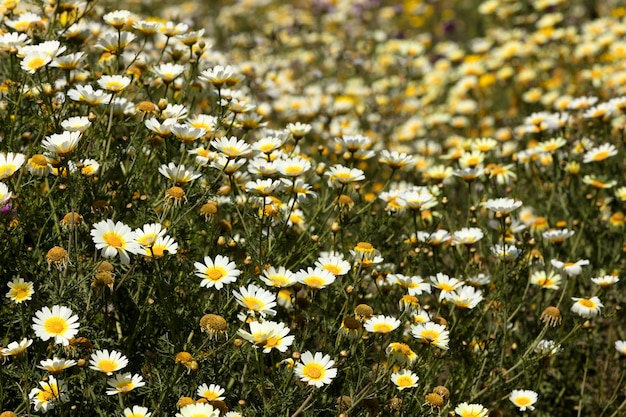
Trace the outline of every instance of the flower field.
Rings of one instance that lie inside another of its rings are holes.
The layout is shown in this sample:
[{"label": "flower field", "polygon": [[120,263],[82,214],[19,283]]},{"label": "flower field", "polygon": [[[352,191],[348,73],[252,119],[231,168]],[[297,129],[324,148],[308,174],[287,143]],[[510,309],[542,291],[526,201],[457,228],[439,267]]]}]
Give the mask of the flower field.
[{"label": "flower field", "polygon": [[516,415],[617,417],[626,415],[626,333],[621,276],[626,272],[626,138],[626,8],[616,1],[551,0],[517,1],[249,0],[155,6],[151,1],[119,3],[71,0],[1,0],[0,17],[0,284],[5,295],[0,304],[0,416],[240,417],[267,416],[419,416],[499,417]]}]

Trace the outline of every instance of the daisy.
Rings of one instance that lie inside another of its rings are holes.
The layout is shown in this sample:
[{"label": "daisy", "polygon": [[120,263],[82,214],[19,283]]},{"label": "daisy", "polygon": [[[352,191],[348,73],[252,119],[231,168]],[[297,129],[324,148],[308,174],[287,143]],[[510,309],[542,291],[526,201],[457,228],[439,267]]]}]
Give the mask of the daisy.
[{"label": "daisy", "polygon": [[505,261],[512,261],[516,259],[522,251],[513,245],[503,245],[497,244],[490,248],[491,252],[499,259]]},{"label": "daisy", "polygon": [[225,397],[223,395],[226,390],[219,385],[215,384],[206,385],[208,384],[204,383],[197,388],[197,396],[204,398],[209,401],[213,401],[217,400],[224,401]]},{"label": "daisy", "polygon": [[336,276],[341,276],[347,274],[350,270],[351,266],[350,263],[345,260],[342,255],[333,253],[325,253],[321,254],[317,261],[315,262],[315,266],[322,269],[327,271]]},{"label": "daisy", "polygon": [[249,284],[248,287],[240,287],[239,292],[233,290],[233,294],[235,297],[238,304],[248,309],[249,314],[254,315],[258,312],[263,318],[267,315],[273,316],[276,315],[276,311],[271,308],[276,306],[276,296],[270,292],[253,284]]},{"label": "daisy", "polygon": [[177,165],[171,162],[167,165],[163,164],[158,170],[161,174],[172,181],[178,185],[182,185],[190,182],[202,176],[202,174],[192,169],[188,169],[183,165]]},{"label": "daisy", "polygon": [[438,246],[448,242],[453,238],[447,230],[440,229],[432,233],[418,231],[416,236],[419,241],[427,244],[431,246]]},{"label": "daisy", "polygon": [[441,292],[439,296],[439,301],[443,300],[447,293],[451,293],[461,286],[462,284],[459,280],[453,277],[452,278],[445,274],[441,273],[437,273],[435,277],[430,277],[431,282],[432,282],[434,287],[439,289]]},{"label": "daisy", "polygon": [[185,406],[181,408],[179,413],[176,414],[176,417],[219,417],[220,411],[207,403],[193,403]]},{"label": "daisy", "polygon": [[311,169],[311,163],[308,161],[300,157],[293,157],[288,159],[282,159],[277,161],[277,168],[279,172],[283,175],[287,177],[297,177],[304,174]]},{"label": "daisy", "polygon": [[553,243],[558,244],[563,242],[567,239],[575,234],[574,230],[564,229],[551,229],[542,233],[542,237],[547,240]]},{"label": "daisy", "polygon": [[113,350],[110,352],[106,349],[102,350],[99,350],[93,353],[89,362],[90,366],[89,368],[98,371],[102,372],[110,376],[114,372],[124,368],[128,363],[127,357],[117,351]]},{"label": "daisy", "polygon": [[363,150],[369,147],[372,141],[369,137],[361,135],[345,135],[342,137],[336,137],[334,141],[340,144],[343,150],[353,153],[359,150]]},{"label": "daisy", "polygon": [[30,174],[39,177],[43,177],[49,174],[52,170],[52,168],[47,157],[42,154],[36,154],[27,160],[27,168]]},{"label": "daisy", "polygon": [[123,374],[119,374],[107,380],[107,384],[112,388],[107,389],[106,393],[107,395],[126,394],[132,390],[144,386],[145,384],[141,375],[128,373]]},{"label": "daisy", "polygon": [[270,353],[273,348],[284,353],[293,342],[296,336],[290,335],[288,337],[290,330],[284,323],[280,322],[266,321],[262,322],[252,321],[250,324],[250,333],[240,329],[237,334],[244,339],[252,343],[257,347],[262,347],[264,353]]},{"label": "daisy", "polygon": [[552,265],[560,270],[564,271],[569,277],[580,275],[582,272],[582,266],[589,265],[590,261],[585,259],[584,260],[580,260],[574,263],[570,262],[563,262],[553,259],[551,261]]},{"label": "daisy", "polygon": [[39,365],[36,367],[45,370],[51,374],[55,374],[74,366],[78,363],[74,360],[70,360],[61,358],[57,358],[56,355],[53,359],[41,360]]},{"label": "daisy", "polygon": [[381,151],[379,159],[380,163],[387,165],[393,169],[397,169],[405,167],[411,167],[415,162],[415,158],[408,154],[396,151],[389,151],[385,149]]},{"label": "daisy", "polygon": [[396,385],[397,389],[401,391],[408,388],[413,388],[418,386],[419,377],[411,371],[407,369],[402,369],[401,371],[393,373],[391,376],[391,381]]},{"label": "daisy", "polygon": [[25,160],[25,155],[18,153],[9,152],[7,153],[0,152],[0,180],[2,180],[10,177],[24,164]]},{"label": "daisy", "polygon": [[401,321],[393,317],[381,315],[377,315],[372,317],[365,323],[364,327],[366,331],[373,333],[379,333],[383,334],[388,333],[394,330],[400,326]]},{"label": "daisy", "polygon": [[521,411],[526,411],[526,409],[532,411],[535,407],[532,405],[537,402],[538,397],[537,393],[531,390],[513,390],[509,396],[509,400]]},{"label": "daisy", "polygon": [[422,277],[418,276],[407,276],[400,274],[388,274],[387,277],[387,281],[391,284],[395,284],[407,290],[409,295],[414,296],[420,295],[425,292],[431,294],[431,285],[425,282]]},{"label": "daisy", "polygon": [[69,340],[77,334],[80,325],[78,322],[78,316],[72,314],[72,310],[67,307],[63,306],[54,305],[51,310],[47,306],[36,312],[33,321],[32,327],[38,337],[44,341],[54,338],[55,343],[64,345],[65,346],[69,345]]},{"label": "daisy", "polygon": [[356,246],[350,252],[356,262],[366,267],[374,264],[378,264],[383,262],[384,258],[380,256],[380,252],[376,249],[368,242],[358,242]]},{"label": "daisy", "polygon": [[126,31],[119,31],[117,32],[110,32],[99,38],[95,46],[95,47],[103,50],[112,54],[120,54],[124,48],[125,48],[137,37],[133,33]]},{"label": "daisy", "polygon": [[626,341],[619,340],[615,342],[615,348],[620,354],[625,355],[626,355]]},{"label": "daisy", "polygon": [[249,193],[254,195],[265,196],[269,196],[278,192],[284,187],[284,183],[278,180],[273,180],[268,178],[266,179],[258,179],[254,181],[250,181],[245,184],[245,190]]},{"label": "daisy", "polygon": [[112,100],[112,95],[104,92],[103,90],[94,90],[91,85],[81,86],[83,85],[75,85],[75,87],[67,91],[67,95],[71,100],[84,103],[90,106],[96,106],[104,103],[108,103]]},{"label": "daisy", "polygon": [[388,345],[385,351],[387,355],[388,355],[396,362],[403,365],[412,365],[416,361],[417,357],[416,353],[405,343],[393,342]]},{"label": "daisy", "polygon": [[123,410],[124,416],[125,417],[151,417],[151,412],[148,412],[148,408],[136,405],[132,407],[132,409],[128,407]]},{"label": "daisy", "polygon": [[501,215],[506,215],[510,213],[523,205],[521,201],[508,198],[499,198],[497,199],[491,199],[481,204],[486,208],[494,212]]},{"label": "daisy", "polygon": [[90,177],[95,175],[99,172],[100,165],[96,160],[90,159],[84,159],[79,162],[82,166],[80,170],[81,174],[85,176]]},{"label": "daisy", "polygon": [[220,65],[216,65],[215,67],[205,70],[200,74],[199,79],[211,83],[214,87],[219,88],[223,86],[224,84],[233,85],[240,81],[242,78],[236,71],[233,67],[229,65],[225,66]]},{"label": "daisy", "polygon": [[29,396],[30,400],[33,405],[36,412],[40,411],[45,412],[55,407],[56,403],[69,401],[69,397],[67,393],[68,389],[67,386],[63,380],[58,380],[52,375],[50,375],[47,381],[40,381],[39,384],[41,388],[34,388],[30,391]]},{"label": "daisy", "polygon": [[131,82],[131,78],[129,77],[117,75],[107,76],[109,75],[103,75],[97,80],[97,84],[102,88],[109,91],[116,93],[120,92],[126,88]]},{"label": "daisy", "polygon": [[188,109],[182,104],[176,104],[168,103],[165,109],[163,109],[161,113],[161,117],[165,119],[178,120],[187,118],[188,113]]},{"label": "daisy", "polygon": [[602,288],[608,288],[620,281],[619,280],[617,276],[608,275],[604,275],[606,276],[592,278],[591,281],[598,285]]},{"label": "daisy", "polygon": [[115,10],[115,11],[107,13],[102,17],[105,22],[113,27],[118,30],[122,28],[132,20],[134,19],[130,11],[126,10]]},{"label": "daisy", "polygon": [[141,252],[141,246],[135,241],[136,233],[131,230],[130,227],[119,221],[115,223],[108,218],[106,221],[102,221],[94,224],[91,233],[96,249],[101,249],[102,256],[106,258],[112,258],[119,254],[121,260],[123,264],[130,264],[130,259],[128,253],[136,254]]},{"label": "daisy", "polygon": [[330,384],[337,374],[337,369],[332,367],[335,363],[328,355],[324,355],[320,352],[316,352],[314,355],[308,351],[302,354],[299,363],[295,366],[294,371],[301,381],[318,388]]},{"label": "daisy", "polygon": [[55,134],[46,137],[42,144],[43,147],[50,152],[59,156],[66,156],[75,150],[83,134],[79,131],[65,131],[61,134]]},{"label": "daisy", "polygon": [[194,267],[196,268],[196,276],[203,278],[199,286],[208,288],[215,287],[218,291],[225,285],[235,282],[242,271],[236,269],[236,264],[230,260],[227,256],[217,255],[214,260],[207,256],[204,259],[204,263],[198,262],[194,263]]},{"label": "daisy", "polygon": [[284,288],[292,286],[297,283],[297,279],[295,274],[291,271],[282,266],[277,269],[272,266],[268,269],[263,271],[263,275],[258,277],[262,282],[271,287]]},{"label": "daisy", "polygon": [[40,51],[36,51],[28,53],[24,56],[20,64],[22,70],[31,74],[35,74],[38,70],[44,67],[50,63],[52,59],[49,55],[44,52]]},{"label": "daisy", "polygon": [[6,348],[1,348],[0,352],[4,357],[11,356],[17,356],[22,354],[31,345],[33,341],[32,339],[25,338],[18,342],[16,341],[10,343]]},{"label": "daisy", "polygon": [[541,270],[532,273],[529,279],[531,284],[540,286],[545,289],[550,289],[555,290],[559,288],[562,279],[560,275],[556,273],[552,272],[548,273],[546,271]]},{"label": "daisy", "polygon": [[252,146],[255,151],[268,155],[269,155],[273,152],[281,147],[285,141],[285,137],[283,135],[279,136],[269,136],[263,137],[253,144]]},{"label": "daisy", "polygon": [[584,155],[583,159],[583,163],[597,162],[602,161],[607,158],[613,156],[617,155],[617,149],[613,144],[605,143],[596,148],[591,149]]},{"label": "daisy", "polygon": [[161,237],[165,236],[167,229],[162,227],[162,225],[158,223],[151,223],[149,224],[145,224],[140,228],[135,229],[135,241],[143,247],[149,247],[153,246],[157,239]]},{"label": "daisy", "polygon": [[144,256],[158,258],[163,257],[166,253],[170,255],[177,254],[178,244],[173,237],[169,236],[163,236],[158,238],[151,247],[145,248]]},{"label": "daisy", "polygon": [[604,307],[600,300],[596,295],[590,298],[581,298],[571,297],[574,302],[570,310],[575,313],[584,318],[592,318],[598,316],[600,313],[602,308]]},{"label": "daisy", "polygon": [[305,270],[301,270],[296,273],[296,280],[301,283],[306,285],[311,288],[317,290],[322,289],[333,283],[336,279],[335,275],[319,267],[312,268],[310,267]]},{"label": "daisy", "polygon": [[177,123],[171,127],[171,131],[179,140],[185,144],[191,144],[205,135],[208,132],[204,129],[200,128],[195,128],[191,126]]},{"label": "daisy", "polygon": [[428,209],[436,205],[437,201],[432,193],[423,187],[420,187],[415,189],[410,189],[401,191],[398,196],[396,201],[399,206],[414,211],[419,211]]},{"label": "daisy", "polygon": [[479,302],[483,300],[482,292],[471,286],[461,286],[460,288],[450,293],[445,294],[446,299],[454,304],[456,308],[469,309],[473,309]]},{"label": "daisy", "polygon": [[179,64],[165,63],[151,69],[159,79],[160,78],[166,84],[170,83],[179,76],[185,71],[185,66]]},{"label": "daisy", "polygon": [[362,170],[355,168],[350,168],[340,165],[335,165],[328,170],[324,175],[328,177],[328,182],[329,186],[336,188],[340,188],[346,185],[365,180],[364,172]]},{"label": "daisy", "polygon": [[155,117],[144,120],[145,127],[151,131],[162,137],[166,137],[170,135],[173,127],[176,123],[176,119],[166,119],[161,122]]},{"label": "daisy", "polygon": [[488,411],[485,407],[480,404],[469,404],[465,402],[458,405],[454,410],[457,415],[461,417],[485,417],[488,415]]},{"label": "daisy", "polygon": [[211,144],[215,149],[223,154],[226,158],[231,159],[244,158],[248,156],[253,152],[251,146],[244,141],[234,137],[228,138],[224,137],[212,140]]},{"label": "daisy", "polygon": [[418,324],[411,326],[411,333],[414,337],[422,342],[422,343],[434,346],[444,350],[448,350],[449,335],[449,331],[447,331],[444,325],[434,323],[429,321],[429,322]]},{"label": "daisy", "polygon": [[[34,286],[32,282],[28,282],[21,278],[14,278],[13,281],[8,283],[9,290],[5,296],[7,298],[11,299],[14,303],[19,304],[25,301],[31,300],[34,293]],[[2,185],[0,182],[0,186]]]},{"label": "daisy", "polygon": [[469,228],[463,228],[460,230],[453,233],[453,240],[455,244],[471,245],[477,242],[483,238],[484,234],[480,228],[471,227]]}]

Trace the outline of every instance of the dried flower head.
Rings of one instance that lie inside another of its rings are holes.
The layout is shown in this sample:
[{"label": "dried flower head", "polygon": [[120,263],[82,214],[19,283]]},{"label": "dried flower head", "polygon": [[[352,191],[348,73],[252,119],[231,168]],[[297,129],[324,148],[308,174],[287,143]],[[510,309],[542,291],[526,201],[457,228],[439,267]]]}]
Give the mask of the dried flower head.
[{"label": "dried flower head", "polygon": [[200,321],[200,327],[202,331],[208,333],[210,338],[217,338],[222,335],[227,335],[228,327],[226,320],[222,316],[213,314],[205,314]]},{"label": "dried flower head", "polygon": [[173,186],[166,190],[165,202],[173,205],[177,207],[181,206],[186,200],[186,195],[184,190],[180,187],[176,186]]},{"label": "dried flower head", "polygon": [[50,270],[52,265],[56,266],[58,270],[62,271],[66,268],[69,263],[69,257],[67,251],[59,246],[55,246],[48,251],[46,255],[46,259],[48,264],[48,270]]},{"label": "dried flower head", "polygon": [[362,321],[364,321],[368,320],[372,317],[374,313],[372,308],[369,305],[365,304],[360,304],[356,306],[355,311],[356,318]]},{"label": "dried flower head", "polygon": [[76,212],[68,212],[62,219],[60,223],[63,227],[68,228],[73,228],[78,226],[83,223],[83,216]]},{"label": "dried flower head", "polygon": [[184,351],[176,354],[175,357],[175,363],[184,365],[187,369],[189,373],[198,369],[198,364],[194,357],[189,353]]},{"label": "dried flower head", "polygon": [[443,397],[440,394],[433,392],[428,394],[425,397],[426,404],[430,406],[432,408],[438,408],[438,409],[442,407],[444,403]]},{"label": "dried flower head", "polygon": [[562,321],[562,316],[560,311],[557,307],[553,306],[548,306],[542,313],[540,319],[543,323],[547,324],[550,326],[555,327],[560,325]]}]

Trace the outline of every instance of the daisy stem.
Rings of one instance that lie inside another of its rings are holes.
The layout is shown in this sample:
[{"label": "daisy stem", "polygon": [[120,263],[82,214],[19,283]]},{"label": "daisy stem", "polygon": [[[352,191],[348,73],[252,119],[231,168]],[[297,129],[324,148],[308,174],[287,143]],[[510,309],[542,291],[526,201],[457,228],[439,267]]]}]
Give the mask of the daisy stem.
[{"label": "daisy stem", "polygon": [[300,406],[291,416],[291,417],[295,417],[302,413],[304,411],[305,411],[309,403],[313,397],[315,393],[315,392],[314,388],[311,393],[309,395],[303,402]]},{"label": "daisy stem", "polygon": [[586,380],[587,375],[589,366],[589,349],[587,348],[585,352],[585,362],[582,381],[581,380],[580,393],[580,398],[578,404],[578,411],[577,416],[580,417],[582,414],[584,390],[585,390]]}]

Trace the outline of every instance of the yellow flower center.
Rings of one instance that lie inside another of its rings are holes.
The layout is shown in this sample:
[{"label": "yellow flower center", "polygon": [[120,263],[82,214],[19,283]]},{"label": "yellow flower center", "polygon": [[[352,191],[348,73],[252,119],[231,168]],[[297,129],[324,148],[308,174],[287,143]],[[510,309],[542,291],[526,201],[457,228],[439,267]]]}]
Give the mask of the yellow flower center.
[{"label": "yellow flower center", "polygon": [[532,402],[530,398],[528,397],[519,397],[515,399],[516,406],[517,405],[521,407],[524,407],[528,405]]},{"label": "yellow flower center", "polygon": [[131,381],[126,381],[128,382],[123,382],[118,385],[117,386],[116,388],[118,392],[128,392],[132,390],[134,386],[133,382]]},{"label": "yellow flower center", "polygon": [[326,282],[323,278],[316,276],[310,276],[304,279],[305,283],[305,284],[313,288],[321,288]]},{"label": "yellow flower center", "polygon": [[340,275],[341,271],[341,268],[336,265],[325,265],[324,264],[323,269],[333,274],[334,275]]},{"label": "yellow flower center", "polygon": [[454,290],[454,286],[444,282],[445,283],[441,283],[438,285],[439,289],[446,292],[450,292]]},{"label": "yellow flower center", "polygon": [[108,232],[103,235],[103,239],[108,245],[112,247],[119,248],[123,247],[124,243],[122,236],[115,232]]},{"label": "yellow flower center", "polygon": [[37,399],[41,402],[42,402],[46,403],[54,400],[55,396],[53,392],[50,390],[46,389],[41,391],[37,394]]},{"label": "yellow flower center", "polygon": [[413,385],[413,378],[407,375],[405,375],[398,377],[396,380],[396,384],[400,387],[407,387]]},{"label": "yellow flower center", "polygon": [[218,281],[220,280],[227,275],[225,270],[223,268],[217,267],[210,267],[205,270],[205,273],[207,277],[207,278],[213,281]]},{"label": "yellow flower center", "polygon": [[273,275],[269,277],[274,286],[278,286],[281,287],[286,285],[289,284],[289,281],[285,276],[281,275]]},{"label": "yellow flower center", "polygon": [[609,155],[609,151],[605,150],[601,151],[600,151],[594,154],[592,158],[593,161],[600,161],[606,159]]},{"label": "yellow flower center", "polygon": [[46,62],[44,58],[40,57],[35,57],[30,60],[27,64],[28,68],[32,70],[37,70],[45,65]]},{"label": "yellow flower center", "polygon": [[62,335],[67,331],[69,327],[65,319],[58,317],[50,317],[44,324],[44,328],[47,333],[57,335]]},{"label": "yellow flower center", "polygon": [[147,234],[137,239],[138,243],[144,246],[152,246],[156,240],[156,235],[154,234]]},{"label": "yellow flower center", "polygon": [[317,380],[321,379],[324,374],[325,369],[324,368],[324,367],[316,363],[312,363],[304,366],[303,371],[303,375],[312,380]]},{"label": "yellow flower center", "polygon": [[30,291],[28,286],[23,284],[22,285],[18,285],[13,287],[13,293],[12,291],[13,298],[17,301],[22,301],[27,298],[30,294]]},{"label": "yellow flower center", "polygon": [[412,356],[413,355],[413,351],[411,350],[409,346],[403,343],[398,343],[394,345],[394,349],[396,352],[408,357]]},{"label": "yellow flower center", "polygon": [[9,163],[1,165],[0,166],[0,178],[4,178],[8,177],[14,173],[17,167],[13,164],[7,164]]},{"label": "yellow flower center", "polygon": [[248,309],[253,310],[257,310],[261,308],[264,304],[261,300],[255,297],[247,297],[243,299],[243,302]]},{"label": "yellow flower center", "polygon": [[588,299],[582,299],[578,301],[579,304],[587,308],[593,308],[595,307],[595,303],[592,301]]},{"label": "yellow flower center", "polygon": [[99,361],[97,365],[99,369],[103,372],[107,373],[111,373],[118,369],[117,362],[114,361],[109,359],[104,359],[100,361]]},{"label": "yellow flower center", "polygon": [[422,331],[421,335],[420,333],[421,338],[431,342],[435,340],[439,337],[439,332],[432,330],[427,329],[427,330]]},{"label": "yellow flower center", "polygon": [[285,170],[285,174],[289,176],[296,176],[301,174],[302,172],[302,168],[298,165],[291,165],[293,166],[288,166]]},{"label": "yellow flower center", "polygon": [[265,346],[267,348],[272,348],[277,346],[281,338],[273,337],[271,338],[270,338],[266,341]]},{"label": "yellow flower center", "polygon": [[217,392],[207,390],[203,393],[203,397],[210,401],[216,400],[219,396]]},{"label": "yellow flower center", "polygon": [[373,327],[374,332],[383,333],[387,333],[393,330],[393,326],[391,324],[387,323],[377,323],[379,324],[375,324]]}]

